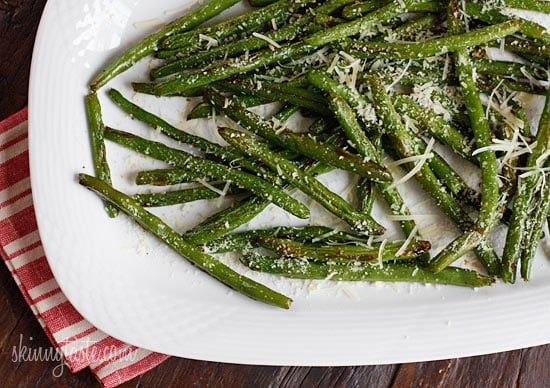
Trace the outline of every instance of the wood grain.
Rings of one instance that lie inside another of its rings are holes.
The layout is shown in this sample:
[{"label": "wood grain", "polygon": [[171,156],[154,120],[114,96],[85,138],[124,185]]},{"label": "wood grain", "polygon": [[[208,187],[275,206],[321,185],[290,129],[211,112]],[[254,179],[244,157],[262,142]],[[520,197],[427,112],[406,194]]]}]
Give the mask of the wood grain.
[{"label": "wood grain", "polygon": [[5,117],[23,108],[27,102],[27,92],[32,49],[39,20],[46,0],[0,0],[0,117]]},{"label": "wood grain", "polygon": [[[301,367],[271,367],[225,364],[173,358],[151,371],[123,385],[125,387],[162,386],[261,387],[397,387],[539,387],[550,386],[550,345],[527,349],[477,357],[398,365],[317,368]],[[34,349],[50,347],[50,343],[26,304],[6,267],[0,264],[0,380],[5,386],[84,387],[100,387],[88,369],[73,375],[66,368],[61,377],[55,377],[53,373],[59,365],[56,361],[12,362],[12,350],[21,343]],[[0,0],[0,120],[24,107],[27,102],[28,76],[34,38],[45,0]]]}]

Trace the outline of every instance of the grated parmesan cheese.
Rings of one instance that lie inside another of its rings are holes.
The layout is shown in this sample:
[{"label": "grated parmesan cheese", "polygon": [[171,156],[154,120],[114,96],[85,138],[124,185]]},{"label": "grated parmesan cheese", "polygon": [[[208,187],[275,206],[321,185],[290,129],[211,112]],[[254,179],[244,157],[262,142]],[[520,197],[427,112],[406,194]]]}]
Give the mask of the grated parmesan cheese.
[{"label": "grated parmesan cheese", "polygon": [[351,299],[355,301],[359,301],[360,299],[358,296],[349,289],[346,287],[342,287],[341,289],[344,294],[345,294]]},{"label": "grated parmesan cheese", "polygon": [[[424,157],[419,159],[415,165],[405,176],[389,185],[387,189],[388,190],[392,189],[404,183],[416,175],[421,169],[424,164],[429,158]],[[430,155],[435,143],[435,139],[431,137],[429,142],[423,155]]]},{"label": "grated parmesan cheese", "polygon": [[223,191],[213,186],[203,179],[197,179],[196,181],[205,187],[214,192],[220,195],[220,196],[224,196],[225,195]]},{"label": "grated parmesan cheese", "polygon": [[269,48],[281,48],[281,47],[278,43],[266,36],[257,32],[253,32],[252,35],[257,38],[266,41],[271,47]]},{"label": "grated parmesan cheese", "polygon": [[163,26],[165,24],[163,20],[156,18],[154,19],[147,20],[145,21],[137,22],[133,24],[134,28],[139,29],[147,29],[147,28]]},{"label": "grated parmesan cheese", "polygon": [[504,79],[502,79],[492,91],[489,97],[488,102],[486,109],[486,115],[485,113],[486,119],[489,119],[489,114],[490,110],[494,104],[493,103],[493,99],[498,90],[504,81]]},{"label": "grated parmesan cheese", "polygon": [[199,34],[199,40],[204,41],[202,40],[207,41],[207,44],[206,49],[209,49],[213,47],[217,47],[219,44],[218,40],[203,34]]},{"label": "grated parmesan cheese", "polygon": [[328,68],[327,71],[330,74],[332,74],[336,68],[337,65],[339,61],[339,56],[340,55],[336,54],[333,59]]},{"label": "grated parmesan cheese", "polygon": [[447,79],[450,66],[451,59],[449,55],[450,54],[446,54],[444,66],[442,75],[442,79],[445,80]]},{"label": "grated parmesan cheese", "polygon": [[224,198],[226,197],[231,184],[231,182],[229,181],[227,181],[224,186],[223,190],[221,192],[220,196],[215,200],[216,206],[219,210],[222,207]]},{"label": "grated parmesan cheese", "polygon": [[535,85],[540,87],[547,88],[550,86],[550,82],[546,81],[539,80],[529,73],[525,67],[523,67],[520,69],[523,75],[528,79],[531,86]]},{"label": "grated parmesan cheese", "polygon": [[382,262],[383,257],[383,253],[385,246],[387,242],[387,239],[384,239],[381,243],[378,252],[378,256],[377,261],[378,259],[378,264],[379,268],[383,268],[383,260]]},{"label": "grated parmesan cheese", "polygon": [[442,116],[447,121],[452,121],[452,116],[448,108],[444,106],[440,98],[435,98],[437,93],[446,95],[452,98],[457,96],[454,89],[450,87],[444,87],[437,85],[430,81],[424,84],[418,84],[413,87],[413,91],[410,95],[411,98],[420,105],[431,110],[438,115]]},{"label": "grated parmesan cheese", "polygon": [[333,229],[333,230],[319,236],[313,239],[312,238],[312,243],[315,243],[325,239],[339,232],[337,229]]},{"label": "grated parmesan cheese", "polygon": [[409,68],[412,63],[412,60],[409,60],[403,70],[398,76],[386,89],[388,91],[392,89],[393,89],[394,86],[397,85],[406,74]]},{"label": "grated parmesan cheese", "polygon": [[519,174],[519,178],[524,179],[531,176],[535,175],[540,174],[544,177],[546,172],[550,172],[550,167],[546,167],[534,166],[533,167],[523,168],[516,168],[519,170],[528,170],[520,175]]},{"label": "grated parmesan cheese", "polygon": [[413,229],[403,244],[396,253],[396,257],[398,257],[402,255],[410,244],[416,235],[418,231],[418,226],[415,225]]},{"label": "grated parmesan cheese", "polygon": [[391,168],[408,163],[415,162],[423,160],[427,160],[433,158],[435,154],[431,153],[428,153],[430,154],[425,154],[412,156],[401,159],[391,162],[386,165],[390,168]]}]

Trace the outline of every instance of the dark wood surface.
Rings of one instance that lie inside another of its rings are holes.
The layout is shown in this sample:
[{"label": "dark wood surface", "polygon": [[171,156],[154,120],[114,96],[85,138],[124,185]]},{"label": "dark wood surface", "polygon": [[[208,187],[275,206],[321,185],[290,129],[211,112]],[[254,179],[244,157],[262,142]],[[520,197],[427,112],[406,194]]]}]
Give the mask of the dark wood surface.
[{"label": "dark wood surface", "polygon": [[[550,386],[550,345],[497,354],[460,359],[396,365],[322,368],[296,367],[268,367],[224,364],[172,358],[157,368],[123,386],[231,386],[260,387],[267,386],[280,387],[311,386],[412,387],[514,387],[537,387]],[[5,266],[0,264],[0,381],[7,386],[53,386],[90,387],[99,386],[88,369],[73,375],[66,370],[61,377],[54,377],[53,372],[58,365],[56,361],[12,362],[12,350],[21,343],[34,349],[50,347],[50,343],[29,309]],[[27,85],[33,42],[45,0],[0,0],[0,120],[24,107],[27,102]]]}]

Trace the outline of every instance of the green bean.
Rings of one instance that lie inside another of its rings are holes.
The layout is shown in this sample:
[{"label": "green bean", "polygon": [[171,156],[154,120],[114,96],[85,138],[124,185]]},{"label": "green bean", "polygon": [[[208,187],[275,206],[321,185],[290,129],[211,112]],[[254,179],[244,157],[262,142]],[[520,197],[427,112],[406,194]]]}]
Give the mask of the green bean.
[{"label": "green bean", "polygon": [[388,4],[370,13],[359,19],[338,25],[327,30],[318,32],[305,39],[305,43],[317,47],[360,33],[364,33],[374,29],[377,25],[385,23],[406,12],[411,12],[415,10],[418,5],[427,2],[420,0],[394,0]]},{"label": "green bean", "polygon": [[214,82],[222,80],[238,74],[246,73],[271,64],[284,61],[294,57],[300,57],[309,54],[315,50],[315,47],[301,42],[297,42],[284,45],[274,50],[263,50],[250,55],[246,58],[236,58],[225,61],[205,69],[198,69],[178,74],[160,82],[151,84],[149,83],[133,83],[134,90],[138,92],[156,95],[159,96],[181,94],[186,95],[189,91],[199,87],[204,87]]},{"label": "green bean", "polygon": [[208,178],[200,172],[195,172],[184,169],[158,169],[154,170],[147,170],[138,172],[136,179],[136,185],[148,185],[163,186],[172,185],[194,181],[197,179],[203,179]]},{"label": "green bean", "polygon": [[271,47],[271,42],[281,43],[291,41],[311,30],[315,30],[316,26],[313,22],[313,15],[308,14],[298,18],[297,20],[288,25],[283,26],[280,30],[267,31],[263,34],[256,33],[239,40],[232,41],[219,46],[210,48],[209,50],[196,52],[191,48],[185,48],[158,51],[165,58],[177,56],[178,59],[151,71],[149,75],[152,80],[173,74],[186,69],[190,69],[210,64],[217,60],[228,58],[245,53],[251,53],[262,49]]},{"label": "green bean", "polygon": [[344,99],[351,107],[355,109],[359,117],[362,117],[361,110],[371,105],[367,99],[356,90],[344,84],[342,84],[335,80],[326,72],[314,69],[308,72],[308,81],[314,86],[328,93],[335,93]]},{"label": "green bean", "polygon": [[236,58],[206,69],[191,71],[174,76],[156,84],[140,83],[133,83],[134,91],[160,96],[164,95],[185,94],[191,89],[205,86],[237,74],[249,72],[268,65],[307,55],[313,52],[315,48],[360,32],[365,32],[374,28],[379,24],[388,21],[405,12],[413,10],[415,5],[422,4],[422,0],[394,0],[392,3],[356,21],[341,24],[326,30],[318,32],[307,38],[302,42],[286,44],[272,51],[266,50],[258,52],[246,58]]},{"label": "green bean", "polygon": [[[337,86],[336,81],[332,80],[328,74],[317,71],[311,73],[315,85],[323,90],[334,91],[331,102],[334,109],[341,112],[336,115],[354,146],[364,147],[358,150],[362,155],[380,162],[379,158],[375,156],[376,152],[372,147],[366,136],[359,127],[352,114],[349,110],[345,108],[346,103],[343,98],[340,102],[335,97],[340,89],[340,94],[347,94],[345,89],[341,86]],[[462,198],[466,199],[475,198],[475,194],[455,171],[438,155],[434,155],[428,162],[430,167],[443,182],[450,188],[452,193]],[[421,139],[414,137],[410,137],[414,143],[414,147],[419,153],[423,153],[425,149],[425,144]],[[388,200],[397,200],[397,196],[389,193]],[[388,187],[383,187],[382,192],[386,191]],[[361,101],[356,104],[365,104],[366,102]],[[393,208],[392,204],[388,205]]]},{"label": "green bean", "polygon": [[348,5],[342,9],[342,16],[346,19],[351,20],[359,18],[389,3],[390,0],[371,0],[367,1],[363,1],[359,3],[353,4]]},{"label": "green bean", "polygon": [[[402,158],[420,154],[416,149],[416,145],[408,131],[406,130],[393,106],[392,102],[381,82],[375,79],[369,80],[377,113],[384,123],[384,126]],[[431,196],[437,206],[454,221],[461,230],[465,231],[472,227],[472,223],[468,214],[464,211],[463,207],[447,190],[441,183],[430,168],[428,164],[424,163],[416,175],[416,177],[423,189]],[[474,249],[487,270],[491,275],[500,273],[500,264],[497,256],[486,239]]]},{"label": "green bean", "polygon": [[[269,47],[269,42],[265,39],[255,36],[251,36],[246,38],[218,46],[206,51],[195,53],[182,53],[181,58],[155,69],[150,72],[150,78],[153,80],[173,74],[183,70],[192,68],[213,62],[213,61],[244,53],[247,51],[252,52]],[[268,32],[263,35],[270,40],[279,43],[285,41],[290,41],[298,37],[304,28],[304,22],[307,15],[297,21],[297,24],[292,24],[275,31]]]},{"label": "green bean", "polygon": [[251,248],[258,247],[257,239],[260,237],[273,237],[290,239],[306,243],[314,243],[318,241],[325,241],[345,243],[354,242],[368,243],[368,239],[362,236],[334,230],[333,228],[322,226],[305,226],[303,227],[277,227],[266,229],[258,229],[237,233],[229,234],[218,239],[207,242],[204,246],[205,251],[212,253],[221,253],[239,251]]},{"label": "green bean", "polygon": [[[395,39],[404,40],[414,40],[418,34],[423,32],[428,31],[435,27],[440,18],[436,14],[430,13],[415,19],[409,20],[397,27],[395,27],[391,33],[391,37]],[[384,37],[378,37],[374,40],[382,40]]]},{"label": "green bean", "polygon": [[325,4],[321,5],[316,11],[317,15],[318,14],[322,13],[328,15],[333,13],[339,9],[348,5],[356,1],[357,0],[328,0]]},{"label": "green bean", "polygon": [[525,112],[519,103],[513,99],[510,101],[510,105],[515,109],[515,114],[518,119],[523,123],[523,128],[521,128],[521,133],[524,137],[528,139],[531,138],[531,128],[529,120]]},{"label": "green bean", "polygon": [[[398,152],[400,157],[408,157],[422,154],[418,149],[420,144],[405,128],[392,103],[390,98],[381,82],[376,79],[369,79],[374,103],[378,117],[382,120],[385,129],[393,144]],[[459,220],[459,227],[463,227],[469,223],[469,219],[463,211],[461,206],[434,175],[428,164],[424,163],[417,176],[424,189],[434,196],[435,203],[439,206],[454,220]]]},{"label": "green bean", "polygon": [[[441,139],[460,155],[472,159],[468,140],[463,137],[461,133],[451,126],[444,120],[432,112],[424,110],[408,97],[404,96],[397,96],[394,101],[397,103],[393,106],[403,114],[417,121],[435,137]],[[467,203],[476,206],[478,205],[478,194],[468,186],[460,176],[442,157],[435,153],[433,157],[427,163],[434,173],[453,194]],[[414,147],[419,153],[423,153],[426,148],[426,144],[419,138],[412,136],[411,139]]]},{"label": "green bean", "polygon": [[311,160],[306,164],[310,167],[307,172],[311,175],[316,176],[328,173],[332,171],[334,171],[335,168],[329,165],[319,162],[315,162],[314,164]]},{"label": "green bean", "polygon": [[544,13],[549,14],[550,12],[550,5],[548,1],[532,0],[503,0],[504,5],[507,7],[522,9],[535,11]]},{"label": "green bean", "polygon": [[326,115],[326,109],[327,101],[323,96],[313,91],[284,84],[266,81],[254,82],[247,80],[236,79],[229,81],[224,81],[216,83],[215,87],[224,91],[229,91],[239,93],[250,93],[262,98],[291,103],[312,111],[318,114]]},{"label": "green bean", "polygon": [[365,161],[359,156],[332,145],[319,142],[314,138],[306,134],[300,134],[294,133],[288,130],[277,131],[255,114],[238,106],[230,99],[225,98],[215,91],[209,90],[205,96],[219,111],[223,111],[227,116],[248,130],[258,135],[263,137],[274,144],[323,162],[327,164],[353,172],[363,177],[378,181],[386,181],[392,178],[387,170],[378,164],[370,161]]},{"label": "green bean", "polygon": [[143,154],[165,162],[173,166],[201,172],[208,176],[226,181],[231,181],[236,185],[272,202],[283,209],[300,218],[305,218],[309,217],[309,211],[307,207],[291,197],[283,191],[260,178],[237,169],[231,168],[206,159],[198,158],[179,150],[168,147],[161,143],[150,141],[131,134],[109,128],[107,128],[105,134],[106,138],[123,146]]},{"label": "green bean", "polygon": [[281,110],[274,115],[271,119],[275,124],[283,125],[295,114],[300,111],[300,107],[296,105],[289,104],[285,104]]},{"label": "green bean", "polygon": [[510,90],[513,91],[523,92],[532,94],[541,95],[545,95],[547,88],[541,85],[538,85],[530,81],[527,83],[515,82],[505,79],[502,82],[502,86],[504,86]]},{"label": "green bean", "polygon": [[[308,75],[310,82],[317,87],[324,91],[336,93],[351,105],[357,108],[365,107],[371,104],[355,90],[339,83],[333,79],[326,73],[316,70],[312,70]],[[407,208],[399,192],[394,188],[389,188],[390,184],[380,183],[380,190],[385,200],[394,214],[401,215],[410,215],[410,211]],[[400,222],[401,227],[407,237],[414,230],[415,224],[413,220],[406,220]],[[351,134],[353,143],[363,143],[356,135]],[[417,141],[411,148],[423,147],[421,142]],[[464,194],[470,193],[463,184],[459,190],[464,190]],[[446,175],[446,172],[441,175]]]},{"label": "green bean", "polygon": [[[550,211],[550,185],[546,183],[542,190],[536,209],[534,217],[530,218],[530,223],[528,233],[525,235],[526,239],[523,243],[523,248],[521,256],[521,276],[526,281],[530,280],[531,269],[537,247],[543,232],[543,225],[547,220],[548,215]],[[550,175],[546,174],[544,178],[546,180],[550,179]],[[549,165],[547,162],[546,164],[547,168]]]},{"label": "green bean", "polygon": [[[181,58],[151,71],[150,78],[155,79],[177,73],[179,71],[199,66],[224,58],[247,52],[253,52],[260,49],[269,47],[269,42],[265,39],[255,36],[251,36],[246,38],[218,46],[206,51],[197,53],[189,53],[185,51],[181,53]],[[315,29],[314,16],[310,14],[301,16],[290,24],[278,30],[266,32],[264,35],[269,40],[279,43],[285,41],[290,41],[310,31]],[[331,0],[313,10],[317,15],[330,13],[343,4],[346,4],[354,0]],[[170,57],[179,53],[179,50],[169,50],[168,54],[161,57]],[[161,50],[158,54],[162,54]]]},{"label": "green bean", "polygon": [[[529,219],[533,219],[529,208],[535,197],[535,187],[537,183],[538,174],[528,176],[524,178],[519,177],[517,190],[512,209],[512,216],[507,234],[506,241],[503,253],[503,272],[502,277],[505,282],[515,282],[517,263],[521,256],[523,247],[526,245],[522,242],[530,240],[530,231],[527,225]],[[547,92],[545,106],[539,124],[534,146],[526,161],[526,167],[533,169],[542,165],[545,160],[539,160],[547,149],[550,133],[549,122],[550,124],[550,92]]]},{"label": "green bean", "polygon": [[315,24],[318,28],[315,30],[320,30],[324,27],[325,28],[329,28],[345,22],[345,20],[341,18],[334,16],[322,14],[316,14],[314,20]]},{"label": "green bean", "polygon": [[339,122],[344,130],[353,147],[364,157],[377,162],[377,163],[381,163],[381,159],[378,154],[377,150],[359,124],[352,109],[340,95],[330,91],[329,99],[330,107]]},{"label": "green bean", "polygon": [[278,0],[248,0],[251,6],[256,7],[264,7],[273,3],[277,1]]},{"label": "green bean", "polygon": [[327,105],[326,99],[320,94],[312,90],[307,89],[308,83],[305,77],[287,82],[277,82],[265,80],[261,80],[250,78],[236,78],[230,80],[226,80],[218,82],[214,86],[231,92],[247,94],[254,93],[255,95],[269,97],[273,101],[281,101],[297,103],[293,100],[304,99],[312,104],[303,107],[314,111],[313,103],[323,105]]},{"label": "green bean", "polygon": [[[468,204],[476,207],[479,206],[479,195],[476,191],[469,187],[462,177],[435,151],[432,151],[434,156],[427,161],[428,164],[436,176],[449,190],[456,198]],[[417,136],[414,138],[419,145],[419,152],[422,153],[426,150],[427,144]]]},{"label": "green bean", "polygon": [[546,44],[539,44],[538,42],[525,39],[514,38],[512,37],[505,38],[505,43],[504,48],[509,51],[519,54],[529,54],[537,56],[542,56],[546,57],[550,56],[550,45]]},{"label": "green bean", "polygon": [[[202,102],[195,106],[187,116],[187,119],[193,119],[210,118],[214,110],[211,104],[206,102]],[[261,105],[273,102],[254,95],[244,95],[242,96],[234,96],[233,98],[238,101],[239,105],[246,107],[252,107]]]},{"label": "green bean", "polygon": [[[517,120],[522,122],[523,126],[520,130],[521,135],[525,137],[528,141],[532,138],[530,125],[527,117],[520,104],[512,98],[507,103],[513,110],[509,111],[507,115],[513,116]],[[504,132],[502,136],[508,140],[512,140],[514,131],[514,129],[511,125],[507,123],[507,119],[497,111],[495,110],[489,112],[489,117],[492,122],[499,121],[504,123],[504,126],[495,129]],[[503,82],[496,83],[492,82],[494,89],[483,89],[478,82],[478,87],[486,93],[491,93],[495,90],[501,89],[508,93],[513,91]]]},{"label": "green bean", "polygon": [[382,267],[366,263],[336,264],[318,263],[301,260],[282,258],[276,259],[251,253],[241,258],[242,263],[253,270],[280,275],[291,278],[304,279],[329,279],[333,281],[375,281],[432,283],[471,287],[477,287],[488,286],[494,283],[495,278],[484,276],[474,271],[452,267],[447,267],[437,275],[415,264],[401,263],[386,264]]},{"label": "green bean", "polygon": [[173,126],[161,118],[150,113],[135,104],[124,98],[122,94],[115,89],[111,89],[108,94],[118,106],[135,118],[147,124],[156,129],[158,128],[164,134],[182,143],[191,145],[206,153],[212,154],[221,160],[231,163],[237,161],[239,165],[249,170],[257,173],[263,177],[278,184],[277,180],[262,167],[251,161],[243,158],[237,153],[231,149],[209,141],[199,136],[190,134]]},{"label": "green bean", "polygon": [[[391,84],[397,80],[397,85],[401,85],[411,87],[428,83],[441,84],[439,85],[453,84],[454,80],[451,76],[443,79],[441,69],[430,69],[427,73],[423,68],[410,65],[406,74],[402,74],[403,68],[382,68],[363,73],[362,76],[375,76],[385,81],[386,83]],[[362,77],[359,77],[359,84],[363,81]]]},{"label": "green bean", "polygon": [[251,136],[244,133],[226,128],[221,128],[218,133],[229,143],[233,145],[248,155],[260,160],[273,170],[277,172],[282,178],[313,198],[330,212],[346,221],[350,226],[356,230],[375,234],[383,232],[383,228],[374,221],[370,216],[358,213],[343,199],[328,189],[318,181],[311,175],[303,171],[292,163],[284,159],[277,154],[269,150],[267,146],[256,140]]},{"label": "green bean", "polygon": [[[154,54],[156,58],[161,59],[171,59],[172,61],[166,64],[164,64],[157,68],[153,68],[150,73],[150,79],[153,80],[162,76],[153,74],[156,70],[168,65],[172,63],[177,61],[176,58],[182,58],[187,57],[187,52],[194,53],[197,51],[193,48],[183,47],[184,48],[173,49],[169,49],[171,50],[159,48]],[[229,42],[226,44],[230,44],[233,42]],[[170,74],[177,72],[176,70]]]},{"label": "green bean", "polygon": [[404,241],[394,241],[383,245],[381,243],[370,246],[356,245],[343,245],[309,246],[289,239],[267,236],[260,236],[257,240],[258,246],[272,250],[282,257],[299,258],[320,262],[344,263],[352,261],[357,262],[384,262],[400,260],[409,260],[414,259],[428,252],[431,247],[430,243],[426,241],[411,241],[403,250]]},{"label": "green bean", "polygon": [[[352,20],[359,17],[368,16],[368,13],[376,10],[389,3],[390,1],[367,0],[359,3],[350,5],[346,7],[347,9],[341,10],[346,12],[347,16],[344,18]],[[414,4],[409,8],[409,12],[437,12],[441,10],[441,1],[428,1],[424,0],[424,1]],[[355,5],[357,8],[353,9]]]},{"label": "green bean", "polygon": [[271,202],[257,197],[251,197],[239,202],[224,210],[213,215],[200,224],[187,231],[184,235],[186,239],[195,244],[204,244],[222,237],[234,230],[250,221],[265,209]]},{"label": "green bean", "polygon": [[[196,187],[194,188],[188,188],[157,193],[151,193],[135,194],[133,197],[139,204],[145,207],[153,207],[168,206],[206,199],[212,199],[219,198],[220,194],[207,187]],[[243,192],[242,190],[231,187],[227,192],[228,195],[239,194]],[[225,186],[224,184],[211,185],[216,189],[220,191],[224,190]]]},{"label": "green bean", "polygon": [[326,133],[334,129],[340,125],[334,118],[330,117],[321,117],[317,119],[309,126],[308,131],[311,135],[316,136],[320,134]]},{"label": "green bean", "polygon": [[[96,93],[91,93],[86,96],[85,103],[89,129],[90,141],[94,166],[94,170],[97,177],[106,183],[111,184],[111,180],[110,169],[108,164],[104,139],[104,131],[105,129],[103,121],[100,102]],[[113,218],[118,215],[118,209],[108,202],[104,202],[105,209],[109,217]]]},{"label": "green bean", "polygon": [[451,148],[456,153],[466,159],[475,162],[475,158],[471,156],[472,151],[469,140],[463,136],[461,132],[454,127],[441,117],[428,109],[423,108],[408,96],[400,95],[394,98],[394,105],[396,110],[403,116],[407,116],[419,123],[423,129],[429,132],[429,134]]},{"label": "green bean", "polygon": [[356,192],[358,203],[358,210],[363,213],[371,215],[373,210],[376,199],[376,190],[375,186],[372,181],[363,178],[359,180],[356,188]]},{"label": "green bean", "polygon": [[146,210],[130,197],[116,190],[106,183],[93,177],[83,174],[79,174],[79,183],[93,191],[117,207],[133,219],[144,228],[161,240],[194,265],[230,287],[251,298],[282,308],[288,309],[292,301],[291,299],[234,271],[216,259],[204,253],[184,239],[159,218]]},{"label": "green bean", "polygon": [[[480,211],[475,225],[451,243],[430,262],[430,269],[437,273],[472,249],[479,245],[498,222],[502,215],[499,204],[501,200],[499,190],[498,167],[496,156],[494,151],[488,149],[478,155],[478,157],[482,172],[482,193]],[[455,52],[455,64],[462,89],[462,92],[471,122],[477,148],[487,147],[492,144],[491,139],[491,130],[485,114],[474,79],[473,70],[468,51],[463,48]],[[449,27],[451,33],[456,33],[462,29],[457,0],[451,0],[448,13]]]},{"label": "green bean", "polygon": [[550,57],[548,56],[542,56],[530,54],[523,52],[516,52],[516,56],[517,55],[522,58],[531,63],[536,64],[544,68],[550,65]]},{"label": "green bean", "polygon": [[272,20],[279,23],[288,20],[293,13],[307,2],[303,1],[283,0],[279,0],[264,8],[256,10],[216,24],[211,26],[193,30],[179,34],[174,34],[166,38],[161,42],[160,47],[168,49],[175,49],[183,47],[190,47],[197,51],[202,48],[202,42],[205,36],[221,41],[226,38],[245,32],[251,32],[260,30],[266,24]]},{"label": "green bean", "polygon": [[514,62],[509,62],[493,60],[489,60],[481,58],[472,58],[472,63],[476,70],[480,74],[497,75],[511,77],[525,78],[526,74],[531,76],[534,78],[544,79],[543,76],[536,67],[525,64]]},{"label": "green bean", "polygon": [[408,59],[418,59],[441,55],[470,47],[474,47],[487,42],[510,35],[516,32],[520,29],[522,22],[518,20],[511,20],[506,22],[482,28],[458,35],[452,35],[420,42],[394,42],[376,41],[360,42],[348,40],[348,45],[349,53],[358,57],[370,57],[374,51],[385,58]]},{"label": "green bean", "polygon": [[159,128],[162,133],[182,143],[191,145],[206,153],[211,153],[225,160],[231,161],[237,159],[238,155],[219,145],[211,142],[201,137],[187,133],[171,125],[161,118],[146,111],[142,108],[126,99],[118,90],[111,89],[108,94],[114,102],[122,109],[133,117],[149,125],[154,128]]},{"label": "green bean", "polygon": [[[501,23],[511,19],[510,17],[501,13],[498,9],[494,9],[484,10],[482,4],[480,4],[469,2],[464,2],[464,10],[468,16],[476,18],[484,22],[492,24]],[[534,22],[521,18],[522,25],[519,31],[527,36],[535,39],[539,39],[547,44],[550,44],[550,36],[544,27]]]},{"label": "green bean", "polygon": [[[205,221],[186,232],[185,237],[197,244],[204,244],[210,241],[221,238],[251,220],[265,209],[269,205],[269,201],[263,200],[256,197],[251,198],[237,203],[231,207],[210,217]],[[316,175],[326,172],[326,167],[319,162],[310,164],[304,163],[299,167],[311,175]],[[284,188],[289,189],[290,185]]]},{"label": "green bean", "polygon": [[[351,108],[341,96],[332,91],[330,100],[332,108],[344,131],[354,146],[362,156],[373,160],[379,163],[382,161],[378,151],[370,141],[357,121],[355,116]],[[410,211],[399,193],[395,188],[390,188],[390,183],[377,183],[384,198],[394,215],[410,215]],[[410,220],[400,222],[401,227],[407,236],[415,229],[415,222]],[[323,82],[323,90],[331,92],[331,84]],[[324,78],[329,74],[322,74],[318,73],[317,76]]]},{"label": "green bean", "polygon": [[482,79],[478,77],[477,83],[478,87],[485,92],[491,93],[495,88],[500,87],[513,91],[523,92],[533,94],[542,95],[546,95],[546,88],[541,86],[536,85],[535,83],[529,82],[530,83],[515,82],[505,78],[495,77],[491,77],[489,76]]},{"label": "green bean", "polygon": [[112,61],[98,74],[94,78],[90,84],[91,90],[96,90],[102,87],[114,77],[130,68],[138,61],[156,50],[161,39],[179,32],[189,30],[210,19],[237,3],[240,0],[211,0],[194,11],[172,22],[156,33],[149,36]]}]

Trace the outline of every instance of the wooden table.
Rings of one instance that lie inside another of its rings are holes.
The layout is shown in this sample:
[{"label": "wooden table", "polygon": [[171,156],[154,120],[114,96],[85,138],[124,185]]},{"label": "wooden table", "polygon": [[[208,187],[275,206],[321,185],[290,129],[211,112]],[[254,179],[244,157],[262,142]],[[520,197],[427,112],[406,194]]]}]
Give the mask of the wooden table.
[{"label": "wooden table", "polygon": [[[550,386],[550,345],[478,357],[409,364],[375,366],[315,368],[305,367],[271,367],[236,365],[172,358],[157,368],[125,384],[125,386],[169,386],[173,385],[224,386],[334,386],[403,387],[416,386],[507,387],[518,386],[527,387]],[[12,349],[21,343],[36,349],[50,347],[50,343],[29,309],[5,266],[0,264],[0,380],[5,382],[6,386],[99,386],[90,372],[86,370],[74,375],[66,371],[61,377],[55,378],[52,374],[57,362],[30,362],[16,363],[11,361]],[[46,0],[0,0],[0,120],[24,107],[27,102],[27,88],[33,43],[40,16]]]}]

